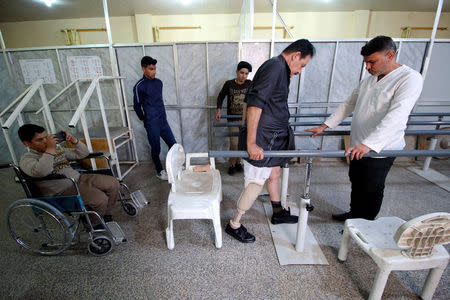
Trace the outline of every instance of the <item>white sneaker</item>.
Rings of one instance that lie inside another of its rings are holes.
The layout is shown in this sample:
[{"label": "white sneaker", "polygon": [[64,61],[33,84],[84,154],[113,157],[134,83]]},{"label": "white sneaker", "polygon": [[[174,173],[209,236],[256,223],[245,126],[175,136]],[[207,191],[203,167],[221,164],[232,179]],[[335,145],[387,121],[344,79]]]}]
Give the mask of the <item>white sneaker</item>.
[{"label": "white sneaker", "polygon": [[156,177],[160,179],[161,180],[168,180],[168,178],[167,174],[165,170],[163,170],[159,173],[157,173]]}]

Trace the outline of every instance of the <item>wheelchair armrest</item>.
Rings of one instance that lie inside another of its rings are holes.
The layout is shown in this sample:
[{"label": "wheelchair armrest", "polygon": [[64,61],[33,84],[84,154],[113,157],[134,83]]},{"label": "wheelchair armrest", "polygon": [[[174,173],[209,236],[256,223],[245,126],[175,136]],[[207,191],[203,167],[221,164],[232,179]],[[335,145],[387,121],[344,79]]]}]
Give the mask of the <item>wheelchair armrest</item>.
[{"label": "wheelchair armrest", "polygon": [[114,176],[111,169],[101,169],[93,170],[77,169],[78,172],[82,174],[100,174],[105,175]]},{"label": "wheelchair armrest", "polygon": [[70,177],[66,177],[65,175],[61,174],[51,174],[44,177],[39,178],[33,177],[26,175],[27,176],[25,180],[27,181],[34,182],[46,181],[53,180],[57,180],[66,179],[71,181],[76,190],[76,194],[80,195],[79,194],[79,189],[75,179],[74,179]]},{"label": "wheelchair armrest", "polygon": [[35,181],[45,181],[50,180],[67,179],[71,179],[62,174],[50,174],[44,177],[35,177],[27,176],[26,180]]},{"label": "wheelchair armrest", "polygon": [[93,153],[89,153],[88,156],[87,156],[82,159],[87,159],[100,157],[104,156],[104,153],[102,152],[91,152]]}]

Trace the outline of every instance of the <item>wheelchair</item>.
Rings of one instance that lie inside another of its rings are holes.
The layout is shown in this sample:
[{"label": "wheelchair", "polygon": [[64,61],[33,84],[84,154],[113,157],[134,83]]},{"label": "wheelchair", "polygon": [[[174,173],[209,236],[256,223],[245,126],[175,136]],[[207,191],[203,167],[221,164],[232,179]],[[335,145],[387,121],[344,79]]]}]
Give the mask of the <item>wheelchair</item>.
[{"label": "wheelchair", "polygon": [[[119,225],[115,222],[106,222],[94,211],[88,210],[84,205],[75,180],[60,174],[52,174],[43,178],[33,178],[28,176],[13,164],[1,164],[0,168],[7,168],[12,167],[28,198],[15,201],[8,208],[6,214],[7,228],[13,239],[21,246],[35,253],[43,255],[57,255],[66,250],[71,246],[80,242],[83,233],[87,233],[88,249],[89,253],[96,256],[106,255],[121,243],[126,241],[125,235]],[[71,180],[76,191],[76,195],[42,197],[34,183],[39,181],[56,180]],[[136,216],[139,210],[139,206],[144,206],[142,192],[138,191],[138,197],[134,196],[123,182],[120,182],[120,201],[125,212],[131,216]],[[87,173],[113,174],[111,168],[91,171]],[[89,216],[97,219],[103,228],[95,229]],[[103,156],[103,152],[91,154],[86,158],[91,158]],[[142,201],[136,204],[137,201]]]}]

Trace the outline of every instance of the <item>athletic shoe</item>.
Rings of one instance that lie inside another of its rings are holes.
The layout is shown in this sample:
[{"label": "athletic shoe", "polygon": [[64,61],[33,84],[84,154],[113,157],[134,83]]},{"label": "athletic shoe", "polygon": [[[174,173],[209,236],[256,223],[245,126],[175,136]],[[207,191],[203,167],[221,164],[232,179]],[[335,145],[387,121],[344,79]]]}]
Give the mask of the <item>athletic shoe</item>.
[{"label": "athletic shoe", "polygon": [[160,171],[162,172],[157,173],[156,177],[160,179],[161,180],[168,180],[168,178],[167,174],[165,170]]}]

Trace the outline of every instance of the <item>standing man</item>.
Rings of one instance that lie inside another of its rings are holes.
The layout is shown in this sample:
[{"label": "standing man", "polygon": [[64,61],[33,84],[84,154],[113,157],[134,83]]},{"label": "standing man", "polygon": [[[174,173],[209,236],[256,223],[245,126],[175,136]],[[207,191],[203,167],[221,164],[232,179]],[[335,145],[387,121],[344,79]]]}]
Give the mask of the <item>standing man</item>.
[{"label": "standing man", "polygon": [[386,177],[394,161],[395,157],[377,158],[369,158],[363,156],[370,151],[379,152],[383,150],[401,150],[405,147],[404,133],[409,115],[421,93],[423,82],[421,74],[404,65],[397,64],[395,56],[396,46],[392,39],[386,36],[377,36],[362,47],[361,54],[366,64],[366,69],[372,76],[362,80],[347,100],[341,104],[333,114],[320,126],[305,130],[313,132],[312,138],[321,133],[324,129],[337,127],[348,115],[353,112],[351,128],[351,147],[346,150],[346,155],[350,153],[350,160],[349,175],[352,189],[351,194],[350,211],[340,214],[331,215],[335,220],[344,221],[350,218],[364,218],[370,220],[374,220],[378,213],[382,203]]},{"label": "standing man", "polygon": [[[247,80],[248,74],[252,71],[252,67],[247,61],[242,61],[238,63],[236,73],[236,78],[225,82],[217,98],[217,107],[216,120],[220,122],[221,116],[221,110],[224,99],[227,97],[227,115],[242,115],[243,113],[244,99],[252,80]],[[240,163],[240,158],[230,158],[228,172],[229,175],[234,175],[236,171],[241,172],[243,169]],[[238,137],[232,136],[230,138],[230,150],[238,150]],[[239,127],[229,127],[229,133],[239,132]],[[242,119],[233,119],[234,122],[240,122]]]},{"label": "standing man", "polygon": [[134,109],[138,117],[144,124],[146,130],[149,143],[151,147],[151,155],[156,171],[156,176],[162,180],[167,180],[167,173],[163,168],[159,157],[161,149],[160,144],[161,137],[167,145],[169,149],[176,143],[174,136],[168,123],[162,95],[163,84],[161,80],[155,78],[156,72],[156,66],[157,60],[145,55],[141,60],[141,65],[143,73],[143,77],[136,84],[133,89],[134,97]]},{"label": "standing man", "polygon": [[[249,159],[244,161],[244,188],[237,202],[237,214],[226,226],[225,232],[243,243],[250,243],[255,241],[254,235],[248,232],[240,222],[242,216],[252,205],[261,191],[265,182],[270,176],[273,167],[280,167],[291,158],[264,158],[264,150],[290,150],[295,149],[294,136],[289,124],[289,113],[287,101],[289,91],[290,77],[301,73],[302,68],[306,66],[310,59],[314,54],[314,47],[307,39],[301,39],[289,45],[281,54],[266,61],[258,70],[246,96],[247,108],[247,127],[241,128],[239,144],[247,148]],[[273,216],[281,215],[288,224],[298,221],[280,206],[273,205]]]}]

